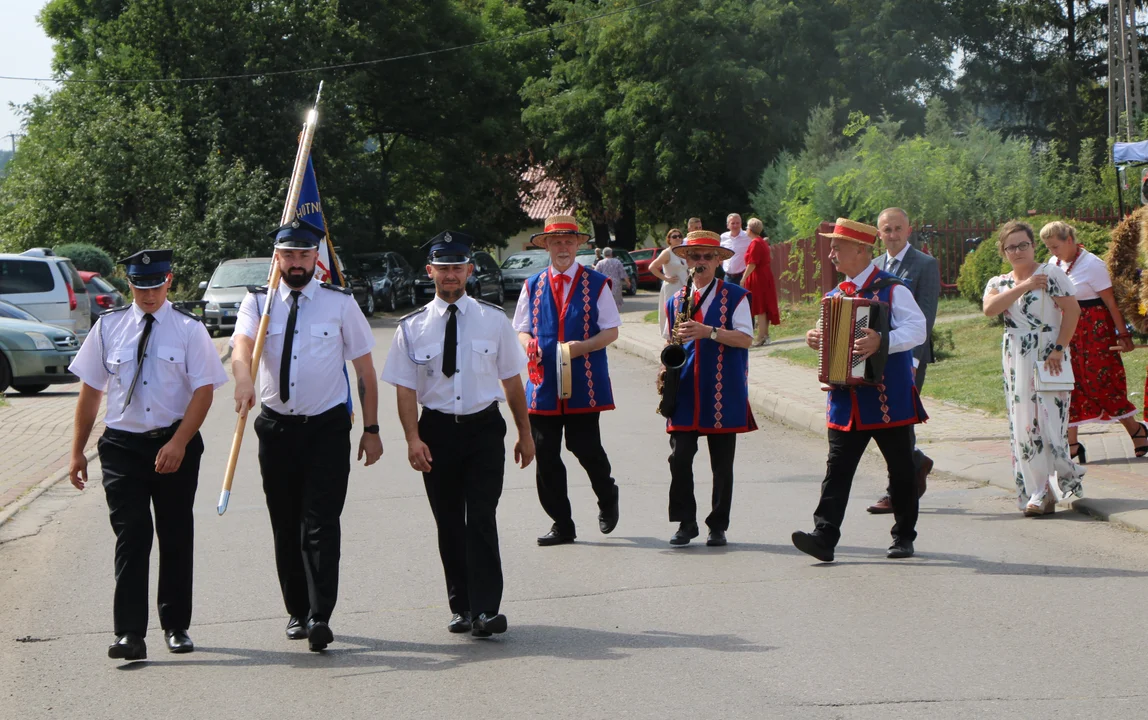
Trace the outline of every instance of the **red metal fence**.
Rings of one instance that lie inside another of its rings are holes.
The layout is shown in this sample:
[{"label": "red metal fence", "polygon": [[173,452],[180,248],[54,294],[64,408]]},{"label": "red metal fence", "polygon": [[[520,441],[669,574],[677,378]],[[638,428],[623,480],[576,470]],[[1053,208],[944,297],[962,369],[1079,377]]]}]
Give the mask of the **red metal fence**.
[{"label": "red metal fence", "polygon": [[[772,270],[775,276],[779,300],[786,302],[799,302],[822,296],[839,282],[838,276],[828,258],[829,240],[820,233],[832,232],[832,223],[822,223],[815,237],[788,242],[772,244]],[[913,245],[933,255],[938,260],[943,291],[954,292],[961,265],[968,253],[976,247],[978,239],[993,242],[993,234],[1001,222],[971,222],[922,223],[914,226]],[[1053,215],[1113,227],[1121,220],[1115,208],[1092,209],[1063,210],[1035,213],[1041,215]]]}]

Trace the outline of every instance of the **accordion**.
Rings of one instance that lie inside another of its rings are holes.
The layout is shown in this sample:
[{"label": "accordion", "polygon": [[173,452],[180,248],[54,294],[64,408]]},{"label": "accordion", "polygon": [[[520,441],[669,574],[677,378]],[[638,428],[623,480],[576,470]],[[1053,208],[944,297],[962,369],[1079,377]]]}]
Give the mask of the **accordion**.
[{"label": "accordion", "polygon": [[[818,365],[818,380],[824,384],[840,386],[859,385],[875,385],[881,382],[888,357],[888,334],[890,326],[890,306],[880,301],[837,295],[823,299],[821,303],[820,324],[822,334]],[[882,342],[877,352],[864,359],[855,355],[853,348],[854,340],[864,336],[864,329],[872,329],[882,335]]]}]

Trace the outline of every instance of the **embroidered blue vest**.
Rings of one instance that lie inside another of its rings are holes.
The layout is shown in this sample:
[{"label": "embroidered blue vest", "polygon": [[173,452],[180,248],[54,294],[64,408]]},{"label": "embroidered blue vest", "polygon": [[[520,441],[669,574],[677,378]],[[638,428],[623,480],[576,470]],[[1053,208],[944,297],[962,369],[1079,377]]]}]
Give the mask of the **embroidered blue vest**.
[{"label": "embroidered blue vest", "polygon": [[556,348],[558,343],[589,339],[600,331],[598,323],[598,298],[608,280],[605,275],[580,266],[570,289],[564,316],[559,317],[559,307],[551,288],[549,268],[527,279],[524,291],[530,292],[531,332],[538,343],[543,369],[543,380],[540,386],[528,381],[525,391],[529,414],[548,415],[597,412],[613,409],[614,405],[606,352],[604,348],[572,360],[571,398],[559,400],[556,379]]},{"label": "embroidered blue vest", "polygon": [[[702,434],[743,433],[758,429],[748,402],[748,350],[729,346],[706,338],[684,343],[687,360],[681,371],[676,411],[667,421],[667,432],[696,431]],[[716,279],[717,284],[712,292],[712,301],[703,319],[705,325],[732,330],[734,309],[749,293],[742,288]],[[671,330],[684,298],[684,291],[679,291],[666,304]]]},{"label": "embroidered blue vest", "polygon": [[[915,385],[912,349],[889,354],[882,382],[876,386],[864,385],[845,387],[835,387],[827,394],[827,427],[839,430],[875,430],[925,422],[928,417],[921,402]],[[857,292],[856,297],[879,300],[892,306],[893,287],[889,285],[874,293],[867,289],[878,279],[897,279],[893,275],[875,268],[865,285]],[[825,296],[831,297],[841,292],[836,287]]]}]

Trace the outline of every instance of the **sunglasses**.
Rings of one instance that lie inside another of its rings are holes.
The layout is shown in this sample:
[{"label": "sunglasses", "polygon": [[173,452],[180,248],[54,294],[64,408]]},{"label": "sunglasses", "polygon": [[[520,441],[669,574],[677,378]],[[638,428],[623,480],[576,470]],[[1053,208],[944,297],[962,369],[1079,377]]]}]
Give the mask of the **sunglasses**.
[{"label": "sunglasses", "polygon": [[669,235],[670,239],[681,239],[683,235],[677,234],[671,234],[673,235]]},{"label": "sunglasses", "polygon": [[714,259],[717,257],[717,253],[712,252],[702,253],[695,252],[693,253],[688,253],[687,257],[692,260],[697,261],[709,261]]},{"label": "sunglasses", "polygon": [[1007,246],[1003,247],[1003,251],[1007,254],[1011,254],[1025,251],[1032,247],[1033,243],[1029,241],[1025,241],[1015,245]]}]

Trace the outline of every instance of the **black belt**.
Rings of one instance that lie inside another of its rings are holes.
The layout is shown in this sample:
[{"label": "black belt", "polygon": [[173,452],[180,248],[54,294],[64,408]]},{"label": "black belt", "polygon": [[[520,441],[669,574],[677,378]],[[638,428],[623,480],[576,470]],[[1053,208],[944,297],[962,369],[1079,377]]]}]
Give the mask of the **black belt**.
[{"label": "black belt", "polygon": [[129,432],[112,428],[106,428],[104,434],[113,438],[128,439],[167,439],[174,435],[182,421],[178,420],[168,427],[160,428],[140,433]]},{"label": "black belt", "polygon": [[302,415],[290,415],[277,412],[264,405],[261,406],[262,414],[275,421],[287,424],[304,424],[310,422],[321,422],[337,416],[341,412],[346,414],[346,407],[341,403],[317,415],[310,416]]},{"label": "black belt", "polygon": [[458,415],[454,414],[446,413],[429,408],[424,408],[424,415],[438,416],[451,419],[456,423],[467,423],[491,419],[492,416],[499,414],[498,406],[498,402],[495,401],[485,408],[475,413]]},{"label": "black belt", "polygon": [[1079,307],[1104,307],[1105,304],[1102,298],[1097,297],[1092,299],[1082,300],[1078,301]]}]

